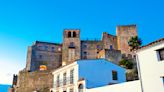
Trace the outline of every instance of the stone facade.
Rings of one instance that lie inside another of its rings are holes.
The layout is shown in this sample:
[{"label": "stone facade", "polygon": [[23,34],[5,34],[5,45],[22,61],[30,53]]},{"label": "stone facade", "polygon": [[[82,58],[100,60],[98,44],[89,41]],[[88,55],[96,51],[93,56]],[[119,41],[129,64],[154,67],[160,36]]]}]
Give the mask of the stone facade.
[{"label": "stone facade", "polygon": [[132,54],[130,50],[130,48],[128,44],[129,39],[134,36],[137,36],[137,30],[136,25],[126,25],[122,26],[117,26],[116,30],[117,38],[118,50],[121,50],[122,53],[127,55],[128,54]]},{"label": "stone facade", "polygon": [[[103,32],[101,40],[80,40],[80,30],[76,29],[65,29],[63,33],[63,43],[61,44],[45,42],[36,41],[33,45],[28,47],[27,59],[26,70],[31,71],[39,70],[39,66],[42,65],[46,65],[48,70],[56,69],[62,65],[65,65],[74,62],[75,60],[82,59],[95,59],[97,58],[100,51],[104,49],[108,49],[119,50],[121,51],[121,53],[126,55],[126,57],[131,54],[129,45],[128,44],[129,39],[133,36],[137,36],[137,32],[136,25],[127,25],[125,26],[117,26],[116,33],[117,31],[117,35],[116,36],[106,33],[108,32]],[[114,52],[112,53],[116,53],[118,52]],[[110,51],[109,54],[111,54]],[[116,62],[118,62],[117,59]]]},{"label": "stone facade", "polygon": [[94,41],[88,40],[89,41],[85,40],[87,41],[81,41],[81,59],[96,59],[99,52],[100,51],[102,50],[104,46],[102,41],[96,41],[92,40]]},{"label": "stone facade", "polygon": [[98,58],[103,58],[107,59],[107,60],[112,62],[113,63],[117,64],[118,65],[120,60],[122,59],[122,55],[120,50],[108,49],[104,49],[100,51],[98,55]]},{"label": "stone facade", "polygon": [[[116,64],[118,64],[119,60],[122,58],[122,54],[131,54],[130,49],[128,45],[128,40],[133,36],[137,36],[136,27],[135,25],[129,25],[127,26],[118,26],[116,30],[117,31],[117,35],[115,36],[104,32],[101,40],[80,40],[80,30],[74,29],[69,29],[64,30],[63,35],[63,42],[62,44],[46,42],[36,41],[33,45],[28,47],[27,58],[26,66],[24,70],[19,73],[17,80],[17,82],[14,82],[15,88],[14,86],[14,90],[16,90],[16,92],[31,92],[35,90],[41,90],[45,88],[50,88],[52,85],[52,76],[50,73],[50,71],[58,68],[62,66],[62,65],[66,65],[70,63],[74,62],[79,59],[96,59],[102,57]],[[42,71],[41,72],[40,66],[45,66],[46,70]]]},{"label": "stone facade", "polygon": [[63,40],[62,53],[63,51],[62,56],[62,65],[68,64],[78,59],[80,59],[81,56],[80,55],[81,44],[79,43],[81,43],[80,38],[80,30],[64,30],[63,36]]},{"label": "stone facade", "polygon": [[103,32],[103,35],[102,40],[104,45],[104,49],[117,49],[117,37],[113,35],[106,33],[108,32]]},{"label": "stone facade", "polygon": [[37,91],[41,92],[49,92],[46,90],[49,90],[52,86],[52,73],[49,71],[40,71],[30,72],[26,71],[22,71],[20,72],[19,73],[18,77],[18,81],[15,91],[18,92],[31,92],[39,90]]},{"label": "stone facade", "polygon": [[27,59],[26,70],[29,71],[34,71],[39,70],[40,65],[46,65],[48,70],[56,69],[57,68],[61,66],[62,54],[62,45],[60,44],[51,43],[47,42],[36,41],[33,45],[28,47]]}]

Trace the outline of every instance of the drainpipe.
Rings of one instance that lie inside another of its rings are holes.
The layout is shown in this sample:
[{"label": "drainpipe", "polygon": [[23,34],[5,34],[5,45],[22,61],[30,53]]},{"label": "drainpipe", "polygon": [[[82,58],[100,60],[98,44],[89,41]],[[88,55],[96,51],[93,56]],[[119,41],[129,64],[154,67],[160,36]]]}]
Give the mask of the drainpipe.
[{"label": "drainpipe", "polygon": [[141,86],[141,92],[144,92],[142,81],[141,72],[140,64],[139,61],[137,53],[136,55],[136,50],[135,52],[136,57],[137,67],[138,73]]}]

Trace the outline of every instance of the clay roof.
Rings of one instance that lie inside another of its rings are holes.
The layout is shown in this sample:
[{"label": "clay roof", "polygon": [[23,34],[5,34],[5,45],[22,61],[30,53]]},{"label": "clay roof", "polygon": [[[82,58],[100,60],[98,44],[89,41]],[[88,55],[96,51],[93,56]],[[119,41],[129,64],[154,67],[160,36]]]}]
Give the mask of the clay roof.
[{"label": "clay roof", "polygon": [[154,41],[148,44],[138,48],[137,50],[140,50],[154,45],[161,42],[164,42],[164,38],[161,38],[161,39]]}]

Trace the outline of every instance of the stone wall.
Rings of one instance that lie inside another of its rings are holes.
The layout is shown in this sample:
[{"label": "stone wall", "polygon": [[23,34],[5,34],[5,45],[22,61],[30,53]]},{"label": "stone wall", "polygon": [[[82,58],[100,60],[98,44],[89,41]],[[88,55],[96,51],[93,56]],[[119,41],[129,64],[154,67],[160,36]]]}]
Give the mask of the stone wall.
[{"label": "stone wall", "polygon": [[28,46],[27,52],[26,65],[26,70],[29,71],[31,70],[31,66],[32,56],[32,46]]},{"label": "stone wall", "polygon": [[117,49],[117,37],[113,35],[106,33],[108,32],[103,32],[103,35],[102,40],[104,45],[104,49]]},{"label": "stone wall", "polygon": [[122,55],[120,50],[114,50],[106,49],[105,52],[105,58],[110,61],[118,65],[120,60],[122,59]]},{"label": "stone wall", "polygon": [[52,88],[53,82],[52,84],[53,80],[52,73],[49,71],[38,71],[32,72],[23,71],[19,72],[18,78],[18,82],[15,88],[15,91],[18,92],[32,92],[36,90],[38,90],[40,92],[50,92],[46,90],[50,90],[48,89]]},{"label": "stone wall", "polygon": [[[62,65],[68,64],[75,61],[75,60],[80,59],[81,55],[80,57],[80,51],[81,47],[80,44],[81,46],[80,41],[80,30],[64,30],[63,36],[63,40],[62,53]],[[70,58],[69,56],[71,52],[72,54],[73,52],[74,56],[73,55],[70,61],[69,57]],[[72,34],[75,33],[74,35]]]},{"label": "stone wall", "polygon": [[36,42],[32,47],[31,45],[28,49],[27,59],[26,70],[31,71],[39,70],[40,65],[46,65],[48,70],[56,69],[56,68],[60,67],[62,62],[61,63],[62,59],[62,50],[61,52],[62,47],[61,44],[57,44],[53,43],[42,42],[36,41]]},{"label": "stone wall", "polygon": [[100,51],[103,49],[103,45],[104,46],[102,41],[95,41],[87,40],[89,41],[85,40],[87,41],[81,41],[81,59],[96,59],[99,52]]},{"label": "stone wall", "polygon": [[100,51],[98,55],[98,58],[103,58],[107,59],[107,60],[112,62],[113,63],[117,64],[118,65],[120,60],[122,59],[122,55],[120,50],[116,50],[112,49],[114,50],[108,49],[104,49]]},{"label": "stone wall", "polygon": [[121,50],[122,53],[127,54],[131,54],[129,45],[128,44],[129,39],[133,36],[137,36],[137,30],[136,25],[126,25],[124,26],[117,26],[116,32],[117,34],[117,38],[118,50]]}]

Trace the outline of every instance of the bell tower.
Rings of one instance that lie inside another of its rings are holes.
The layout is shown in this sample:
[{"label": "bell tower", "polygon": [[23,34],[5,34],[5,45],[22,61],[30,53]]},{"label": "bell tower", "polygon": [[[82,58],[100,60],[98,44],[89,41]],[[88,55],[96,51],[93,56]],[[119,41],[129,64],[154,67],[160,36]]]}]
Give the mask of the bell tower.
[{"label": "bell tower", "polygon": [[80,30],[64,30],[63,36],[63,40],[62,53],[62,65],[65,65],[75,61],[75,60],[80,59],[80,52],[81,48],[80,43],[81,45],[80,41],[81,43],[80,38]]}]

